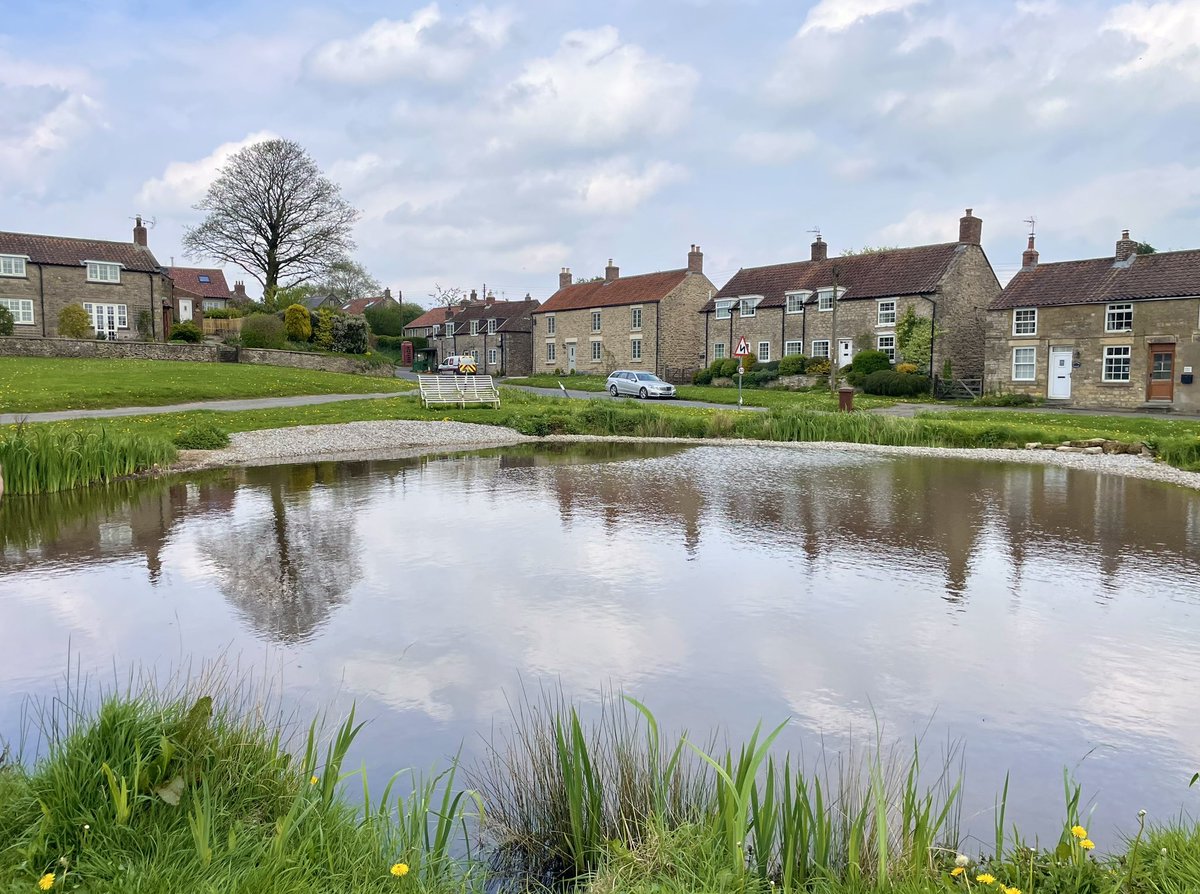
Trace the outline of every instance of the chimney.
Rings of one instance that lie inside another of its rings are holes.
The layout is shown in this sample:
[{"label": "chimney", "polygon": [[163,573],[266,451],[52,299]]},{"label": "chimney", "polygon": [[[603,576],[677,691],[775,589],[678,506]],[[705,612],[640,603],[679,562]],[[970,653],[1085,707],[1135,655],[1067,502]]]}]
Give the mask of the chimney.
[{"label": "chimney", "polygon": [[139,214],[135,219],[136,222],[133,231],[133,242],[138,245],[144,247],[148,245],[148,236],[147,229],[143,224],[142,218]]},{"label": "chimney", "polygon": [[243,281],[235,281],[234,294],[237,298],[249,300],[246,291],[245,286]]},{"label": "chimney", "polygon": [[473,304],[477,303],[478,298],[476,290],[472,289],[469,296],[469,303]]},{"label": "chimney", "polygon": [[383,296],[385,300],[390,300],[392,296],[391,295],[390,287],[386,287],[383,292]]},{"label": "chimney", "polygon": [[1039,254],[1035,247],[1035,237],[1031,234],[1028,238],[1028,246],[1022,256],[1022,270],[1031,270],[1037,266],[1038,262]]},{"label": "chimney", "polygon": [[1120,262],[1125,261],[1137,253],[1137,242],[1130,239],[1129,230],[1122,230],[1121,239],[1117,241],[1115,257],[1116,261]]},{"label": "chimney", "polygon": [[616,281],[619,277],[619,268],[613,265],[613,260],[610,258],[605,269],[605,283],[610,283]]},{"label": "chimney", "polygon": [[813,243],[811,243],[811,261],[823,261],[827,260],[827,255],[828,247],[826,242],[825,244],[819,234]]},{"label": "chimney", "polygon": [[973,216],[971,208],[967,208],[964,215],[960,220],[960,225],[959,242],[962,243],[979,245],[981,242],[982,220]]},{"label": "chimney", "polygon": [[495,296],[493,292],[489,291],[485,298],[485,305],[489,306],[494,304],[496,300]]},{"label": "chimney", "polygon": [[569,267],[562,267],[559,276],[559,289],[564,289],[568,287],[572,284],[572,279],[571,272]]},{"label": "chimney", "polygon": [[698,245],[692,245],[688,257],[688,264],[687,268],[689,273],[699,274],[703,274],[703,255]]}]

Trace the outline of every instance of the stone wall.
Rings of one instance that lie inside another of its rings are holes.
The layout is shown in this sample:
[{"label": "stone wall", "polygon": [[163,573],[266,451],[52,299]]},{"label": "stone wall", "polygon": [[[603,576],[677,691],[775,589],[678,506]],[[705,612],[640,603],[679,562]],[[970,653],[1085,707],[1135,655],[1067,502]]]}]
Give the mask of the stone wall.
[{"label": "stone wall", "polygon": [[[661,331],[655,371],[665,378],[667,369],[688,371],[705,366],[706,350],[704,324],[705,317],[700,311],[717,289],[704,273],[694,271],[687,274],[682,283],[665,296],[659,306],[658,321]],[[645,313],[653,312],[653,305],[647,305]]]},{"label": "stone wall", "polygon": [[960,253],[939,286],[936,326],[940,336],[936,339],[933,373],[941,376],[946,359],[950,359],[954,376],[959,378],[983,376],[985,363],[985,338],[988,305],[1000,295],[1002,289],[982,249],[977,244],[960,245]]},{"label": "stone wall", "polygon": [[238,353],[239,362],[244,363],[291,367],[312,370],[377,376],[390,378],[395,376],[394,367],[390,364],[378,367],[371,367],[366,360],[360,360],[345,356],[333,356],[317,353],[267,349],[257,349],[239,348]]},{"label": "stone wall", "polygon": [[31,300],[34,318],[33,325],[23,324],[14,326],[14,337],[52,337],[56,335],[59,315],[66,305],[90,303],[122,305],[126,306],[126,326],[116,331],[118,340],[139,339],[137,327],[140,314],[148,311],[155,336],[161,338],[161,314],[158,309],[169,292],[169,281],[160,274],[127,270],[122,270],[120,283],[96,283],[87,281],[86,268],[82,266],[41,265],[30,262],[26,266],[26,277],[6,277],[0,281],[0,297]]},{"label": "stone wall", "polygon": [[[657,370],[655,351],[658,318],[657,303],[648,302],[638,305],[624,305],[596,308],[601,314],[600,331],[592,330],[592,308],[558,311],[551,314],[534,313],[533,372],[550,372],[557,368],[565,372],[570,370],[569,345],[576,347],[575,370],[582,374],[606,375],[614,369]],[[632,326],[632,307],[641,307],[641,327],[635,330]],[[641,339],[641,358],[635,361],[632,355],[632,341]],[[547,343],[555,343],[555,359],[547,360]],[[599,360],[593,360],[592,342],[600,343]],[[549,316],[555,319],[554,335],[547,334]]]}]

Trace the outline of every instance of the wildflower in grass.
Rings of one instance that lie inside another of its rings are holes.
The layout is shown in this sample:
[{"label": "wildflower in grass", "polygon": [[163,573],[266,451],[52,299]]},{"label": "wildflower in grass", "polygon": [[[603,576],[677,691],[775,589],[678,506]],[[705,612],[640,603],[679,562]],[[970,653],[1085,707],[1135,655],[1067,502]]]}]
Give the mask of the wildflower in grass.
[{"label": "wildflower in grass", "polygon": [[1013,887],[1004,887],[1003,890],[1003,894],[1022,894],[1019,888]]},{"label": "wildflower in grass", "polygon": [[54,886],[56,879],[55,875],[52,873],[46,873],[38,880],[38,888],[43,891],[49,890]]},{"label": "wildflower in grass", "polygon": [[970,862],[970,858],[963,854],[958,854],[955,859],[955,866],[957,867],[964,868],[968,866]]},{"label": "wildflower in grass", "polygon": [[1087,830],[1081,826],[1075,825],[1070,830],[1072,835],[1076,838],[1082,840],[1087,838],[1088,836]]},{"label": "wildflower in grass", "polygon": [[396,877],[403,877],[409,873],[409,868],[407,864],[401,862],[393,865],[390,869],[391,874]]},{"label": "wildflower in grass", "polygon": [[319,777],[316,775],[312,775],[309,781],[311,785],[316,786],[319,782]]},{"label": "wildflower in grass", "polygon": [[1094,842],[1086,838],[1080,841],[1080,847],[1088,851],[1093,850],[1095,846]]},{"label": "wildflower in grass", "polygon": [[991,885],[995,883],[996,881],[995,877],[989,873],[982,873],[976,876],[976,881],[982,884]]},{"label": "wildflower in grass", "polygon": [[950,875],[953,877],[957,877],[961,875],[965,872],[965,868],[961,866],[956,866],[951,870]]}]

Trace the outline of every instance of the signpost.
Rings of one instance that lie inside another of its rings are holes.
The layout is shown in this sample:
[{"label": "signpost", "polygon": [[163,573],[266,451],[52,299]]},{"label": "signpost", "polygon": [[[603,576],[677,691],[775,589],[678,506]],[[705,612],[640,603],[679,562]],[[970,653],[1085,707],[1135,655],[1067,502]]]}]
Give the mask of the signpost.
[{"label": "signpost", "polygon": [[743,358],[750,355],[750,348],[747,340],[744,336],[739,338],[738,343],[734,352],[734,356],[738,358],[738,365],[737,369],[738,379],[738,403],[739,409],[743,406],[742,389],[742,379],[744,372]]}]

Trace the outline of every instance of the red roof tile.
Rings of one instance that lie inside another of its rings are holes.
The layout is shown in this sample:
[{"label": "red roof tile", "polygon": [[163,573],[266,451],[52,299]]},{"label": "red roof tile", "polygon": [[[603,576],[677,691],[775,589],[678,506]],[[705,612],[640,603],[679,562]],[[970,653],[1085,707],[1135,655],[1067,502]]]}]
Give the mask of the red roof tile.
[{"label": "red roof tile", "polygon": [[679,269],[624,277],[608,282],[602,281],[578,283],[559,290],[534,312],[542,313],[599,307],[659,302],[683,281],[689,272],[685,269]]},{"label": "red roof tile", "polygon": [[0,254],[13,254],[27,256],[31,262],[48,265],[69,266],[80,266],[87,261],[101,261],[120,264],[126,270],[146,272],[156,272],[161,268],[150,248],[132,243],[8,232],[0,232]]},{"label": "red roof tile", "polygon": [[431,309],[415,319],[404,327],[406,330],[440,325],[444,323],[450,314],[452,309],[444,306],[440,306]]},{"label": "red roof tile", "polygon": [[1018,272],[989,309],[1101,303],[1128,300],[1200,296],[1200,249],[1143,255],[1133,255],[1130,262],[1116,263],[1113,257],[1041,264]]},{"label": "red roof tile", "polygon": [[959,243],[940,244],[888,250],[819,261],[801,261],[739,270],[702,310],[706,312],[713,310],[717,299],[756,295],[764,297],[759,307],[783,306],[786,302],[785,293],[791,291],[811,291],[832,286],[833,270],[837,269],[839,289],[845,290],[841,300],[849,300],[933,293],[963,245]]},{"label": "red roof tile", "polygon": [[[167,271],[174,283],[176,289],[184,289],[196,295],[212,299],[228,299],[230,295],[230,290],[227,284],[222,270],[215,268],[203,268],[169,267]],[[201,276],[208,277],[208,282],[201,281]]]}]

